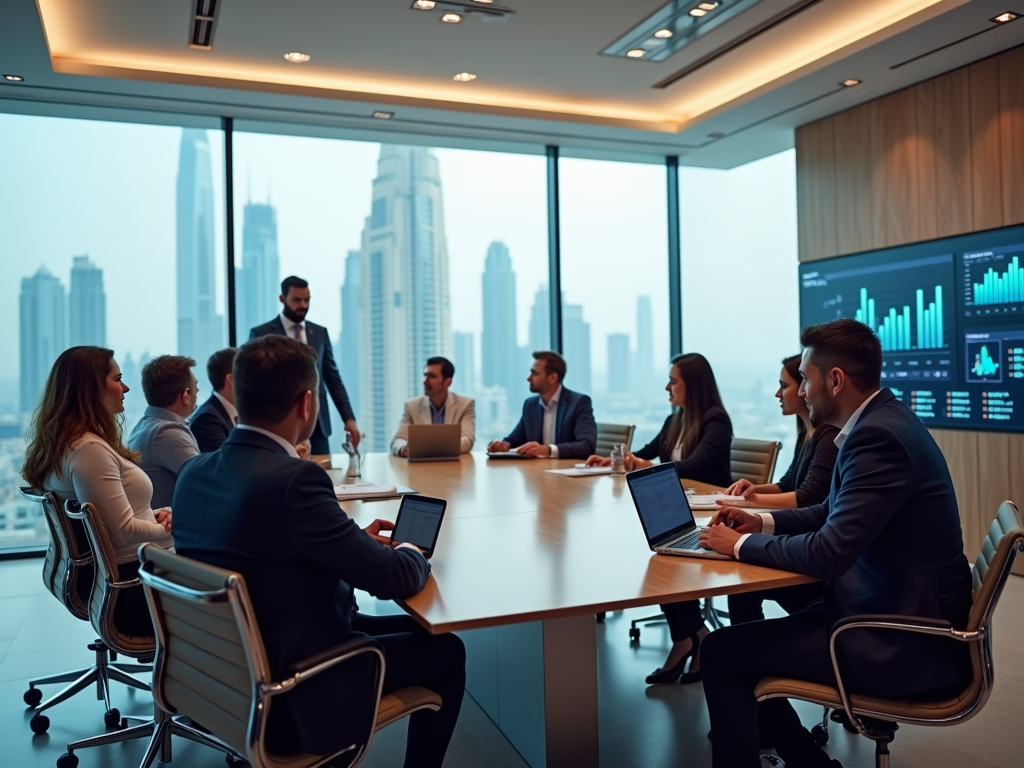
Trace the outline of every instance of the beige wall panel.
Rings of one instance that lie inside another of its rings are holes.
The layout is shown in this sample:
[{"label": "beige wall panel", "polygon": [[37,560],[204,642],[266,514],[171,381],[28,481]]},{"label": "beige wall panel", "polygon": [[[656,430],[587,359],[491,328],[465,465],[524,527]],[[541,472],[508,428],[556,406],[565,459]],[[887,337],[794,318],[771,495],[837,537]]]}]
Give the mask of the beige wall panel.
[{"label": "beige wall panel", "polygon": [[1000,227],[1003,221],[1002,202],[1002,163],[1000,155],[999,80],[1000,69],[998,56],[975,63],[968,68],[970,87],[972,209],[974,231]]},{"label": "beige wall panel", "polygon": [[973,560],[979,550],[982,532],[978,528],[980,501],[978,465],[978,433],[967,431],[943,430],[930,430],[945,457],[955,488],[962,523],[965,551],[969,559]]},{"label": "beige wall panel", "polygon": [[869,194],[873,163],[873,153],[870,140],[871,112],[866,105],[835,115],[834,131],[836,150],[836,227],[837,249],[839,253],[851,253],[872,248],[873,237]]},{"label": "beige wall panel", "polygon": [[[1008,479],[1010,475],[1010,442],[1011,436],[1007,434],[981,433],[978,437],[978,459],[979,503],[973,527],[978,536],[977,546],[980,550],[981,538],[987,530],[1001,502],[1008,498]],[[969,552],[976,551],[970,548]]]},{"label": "beige wall panel", "polygon": [[937,148],[935,142],[934,127],[936,119],[935,90],[934,81],[927,81],[914,87],[908,94],[913,97],[916,111],[916,145],[917,208],[918,228],[921,241],[938,238],[938,223],[937,219],[938,203],[936,180]]},{"label": "beige wall panel", "polygon": [[872,216],[875,247],[887,247],[920,241],[918,218],[918,186],[916,124],[916,100],[905,90],[873,102],[872,123],[872,145],[876,160],[873,165],[871,198],[873,202]]},{"label": "beige wall panel", "polygon": [[932,136],[936,149],[935,183],[937,207],[936,214],[936,237],[944,237],[972,231],[972,195],[969,79],[967,69],[960,69],[934,80],[935,122],[932,127]]},{"label": "beige wall panel", "polygon": [[1024,223],[1024,46],[999,56],[1000,76],[1000,131],[1002,170],[1002,186],[1003,226]]},{"label": "beige wall panel", "polygon": [[831,117],[826,119],[801,128],[796,133],[797,154],[803,159],[797,168],[798,224],[800,259],[805,261],[837,254],[836,239],[835,163],[834,121]]}]

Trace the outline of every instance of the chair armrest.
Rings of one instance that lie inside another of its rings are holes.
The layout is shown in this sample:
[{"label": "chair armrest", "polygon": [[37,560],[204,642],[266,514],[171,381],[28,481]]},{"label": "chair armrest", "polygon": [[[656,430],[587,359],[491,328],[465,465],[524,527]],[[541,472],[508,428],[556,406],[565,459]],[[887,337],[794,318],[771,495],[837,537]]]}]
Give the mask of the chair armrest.
[{"label": "chair armrest", "polygon": [[326,670],[364,654],[373,654],[377,656],[377,677],[376,686],[379,700],[380,689],[383,681],[383,672],[385,660],[383,650],[378,641],[371,637],[361,637],[338,645],[315,654],[291,665],[291,677],[276,683],[264,684],[263,691],[266,695],[273,696],[289,691],[304,681],[317,675]]}]

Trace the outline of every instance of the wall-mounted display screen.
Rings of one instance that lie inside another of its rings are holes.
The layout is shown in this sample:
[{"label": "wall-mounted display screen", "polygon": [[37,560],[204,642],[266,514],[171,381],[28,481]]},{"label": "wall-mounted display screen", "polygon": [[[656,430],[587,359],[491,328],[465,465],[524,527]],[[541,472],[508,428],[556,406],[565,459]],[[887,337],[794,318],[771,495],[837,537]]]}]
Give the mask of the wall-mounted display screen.
[{"label": "wall-mounted display screen", "polygon": [[869,325],[878,334],[883,350],[882,384],[891,388],[924,421],[934,427],[1024,432],[1024,227],[1013,227],[808,263],[799,266],[801,325],[815,324],[848,317]]}]

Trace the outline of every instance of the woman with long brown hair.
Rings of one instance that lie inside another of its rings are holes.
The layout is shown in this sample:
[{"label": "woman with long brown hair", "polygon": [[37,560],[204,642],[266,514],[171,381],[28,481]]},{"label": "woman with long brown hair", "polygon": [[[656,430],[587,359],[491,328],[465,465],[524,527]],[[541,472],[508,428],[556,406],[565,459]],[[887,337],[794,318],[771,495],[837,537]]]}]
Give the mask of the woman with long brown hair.
[{"label": "woman with long brown hair", "polygon": [[[32,486],[54,492],[60,497],[94,504],[109,533],[122,578],[130,578],[138,571],[137,550],[142,543],[151,542],[171,547],[171,509],[152,510],[152,482],[137,465],[138,457],[123,444],[121,418],[124,396],[128,391],[111,350],[92,346],[76,346],[62,352],[54,363],[33,417],[22,475]],[[142,590],[129,590],[118,600],[115,619],[121,631],[145,633],[153,632]]]}]

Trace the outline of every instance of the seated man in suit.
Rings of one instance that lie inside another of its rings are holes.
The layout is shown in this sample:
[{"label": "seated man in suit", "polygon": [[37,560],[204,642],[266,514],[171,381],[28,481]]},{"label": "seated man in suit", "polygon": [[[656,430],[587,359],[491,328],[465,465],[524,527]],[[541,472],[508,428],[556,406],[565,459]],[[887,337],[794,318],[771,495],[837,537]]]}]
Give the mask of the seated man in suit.
[{"label": "seated man in suit", "polygon": [[207,365],[208,378],[214,391],[208,400],[196,410],[189,422],[189,426],[199,446],[201,452],[206,453],[219,449],[237,423],[237,413],[234,403],[233,377],[231,371],[236,351],[232,346],[215,352],[209,359]]},{"label": "seated man in suit", "polygon": [[179,471],[185,461],[200,453],[198,445],[186,422],[196,408],[198,385],[192,369],[196,362],[190,357],[163,355],[150,360],[141,370],[142,388],[148,406],[140,420],[133,429],[128,441],[128,447],[140,454],[139,467],[147,474],[153,485],[152,505],[156,508],[170,507]]},{"label": "seated man in suit", "polygon": [[590,396],[571,391],[561,385],[567,370],[566,361],[558,353],[551,351],[533,352],[534,362],[528,377],[530,391],[538,395],[525,400],[521,418],[514,430],[503,441],[492,441],[488,446],[488,452],[500,452],[512,450],[529,455],[557,458],[586,458],[595,451],[597,432]]},{"label": "seated man in suit", "polygon": [[249,339],[271,334],[281,335],[296,339],[311,346],[317,354],[316,362],[319,379],[319,415],[315,430],[310,437],[313,454],[331,454],[328,437],[333,433],[327,399],[329,394],[343,420],[345,430],[350,434],[352,446],[358,447],[361,437],[350,401],[335,360],[333,349],[327,329],[323,326],[307,321],[311,295],[308,282],[296,276],[289,276],[282,281],[279,299],[282,305],[282,312],[270,321],[251,329]]},{"label": "seated man in suit", "polygon": [[400,424],[391,444],[391,454],[403,457],[408,457],[408,427],[412,424],[424,425],[431,424],[461,424],[461,453],[471,452],[475,439],[475,404],[473,399],[458,395],[450,390],[455,370],[454,366],[448,359],[439,356],[427,359],[423,380],[424,396],[406,401]]},{"label": "seated man in suit", "polygon": [[[233,369],[239,423],[219,450],[198,456],[184,467],[174,497],[174,531],[177,551],[182,555],[241,573],[245,578],[275,680],[290,676],[292,665],[367,633],[383,645],[386,661],[383,693],[412,685],[427,687],[443,697],[439,712],[421,711],[410,716],[405,766],[441,766],[458,718],[465,686],[465,650],[457,635],[430,635],[409,616],[366,616],[356,613],[352,590],[361,588],[381,599],[405,599],[422,590],[431,568],[419,550],[406,543],[394,547],[379,532],[394,529],[393,522],[378,520],[361,530],[338,505],[330,477],[317,463],[299,459],[293,446],[308,438],[316,427],[319,402],[315,350],[296,340],[272,334],[247,343],[238,350]],[[351,705],[371,679],[362,665],[340,664],[275,699],[269,713],[267,739],[271,751],[330,754],[353,742],[353,726],[368,713]]]},{"label": "seated man in suit", "polygon": [[[809,404],[811,418],[841,428],[835,440],[839,449],[828,500],[810,507],[753,514],[734,508],[719,511],[701,537],[703,545],[739,560],[808,574],[824,581],[824,605],[782,618],[736,625],[711,633],[701,646],[701,664],[712,729],[714,768],[752,768],[759,765],[758,728],[789,767],[838,766],[815,744],[786,699],[755,702],[754,689],[761,677],[791,677],[832,686],[836,684],[829,652],[830,630],[835,623],[857,613],[918,616],[964,627],[971,604],[971,575],[964,553],[958,506],[944,457],[923,423],[888,389],[880,389],[881,345],[871,329],[855,320],[844,319],[802,330],[801,393]],[[843,635],[838,646],[846,678],[855,691],[895,697],[960,685],[971,676],[965,648],[942,638],[893,631],[852,630]]]}]

